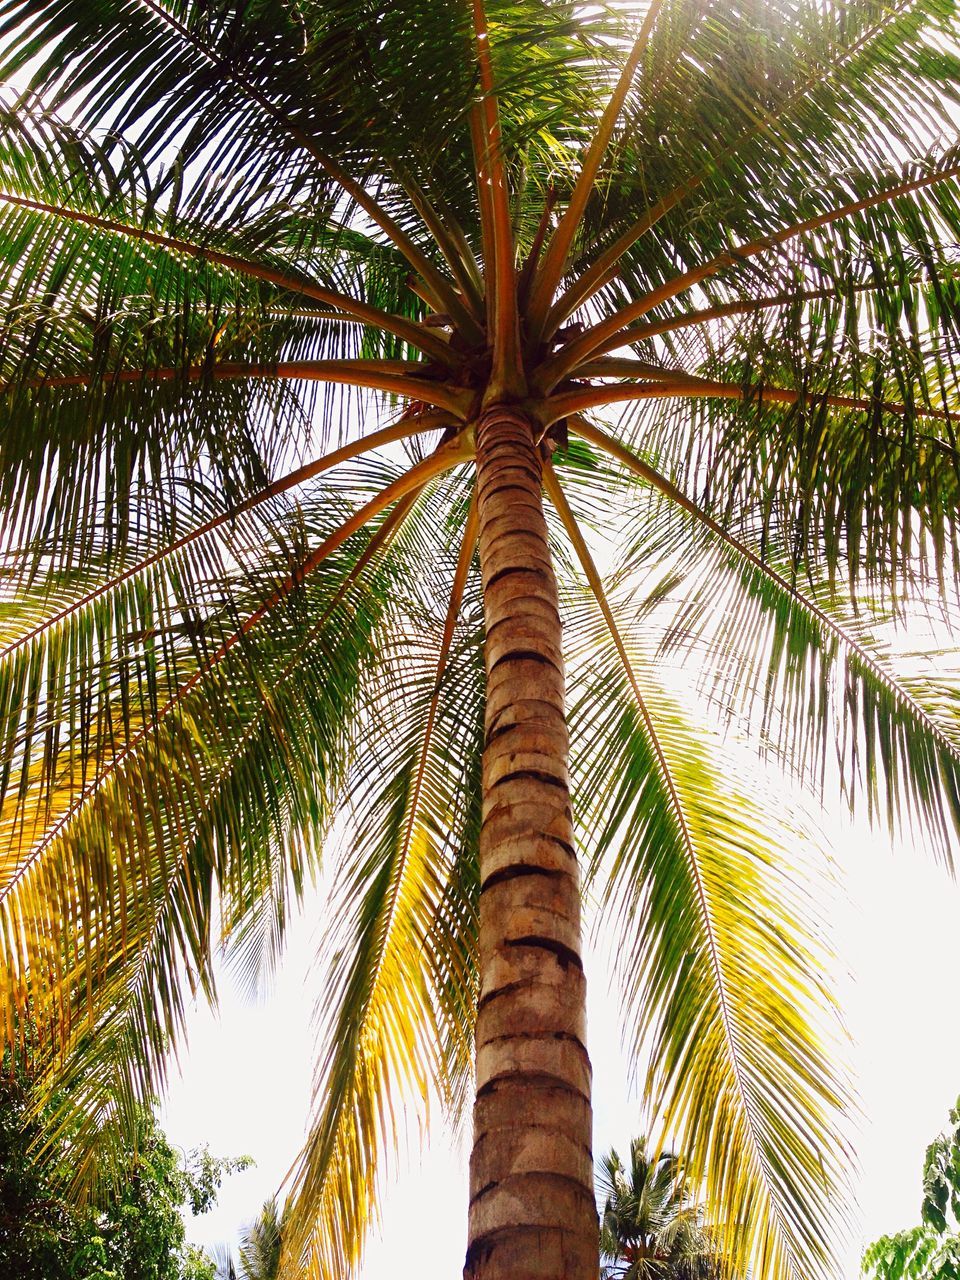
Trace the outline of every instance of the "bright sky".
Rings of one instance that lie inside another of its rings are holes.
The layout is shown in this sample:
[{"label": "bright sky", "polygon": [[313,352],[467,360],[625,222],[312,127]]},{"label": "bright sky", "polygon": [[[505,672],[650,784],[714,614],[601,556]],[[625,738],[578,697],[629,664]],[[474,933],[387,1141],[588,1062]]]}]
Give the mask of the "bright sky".
[{"label": "bright sky", "polygon": [[[858,1136],[862,1235],[852,1243],[843,1280],[856,1278],[863,1242],[918,1221],[922,1159],[926,1145],[946,1122],[948,1109],[960,1092],[960,1011],[956,985],[960,966],[960,890],[921,848],[891,847],[884,837],[847,821],[831,828],[831,845],[845,875],[845,902],[837,908],[835,947],[846,975],[840,979],[864,1118]],[[215,1213],[189,1223],[190,1238],[206,1245],[229,1239],[281,1180],[298,1148],[310,1090],[313,924],[308,919],[296,928],[287,962],[270,1001],[254,1006],[226,986],[219,1021],[203,1009],[195,1014],[190,1052],[163,1110],[170,1137],[187,1148],[206,1141],[219,1154],[251,1153],[258,1167],[228,1180]],[[466,1143],[440,1130],[422,1160],[414,1150],[384,1200],[382,1232],[372,1240],[362,1273],[363,1280],[394,1280],[415,1259],[418,1280],[454,1280],[462,1269],[466,1212]],[[620,1051],[616,1007],[598,956],[589,956],[587,969],[590,980],[590,1045],[595,1074],[595,1152],[626,1143],[641,1129],[639,1103],[628,1087],[626,1062]],[[320,904],[314,899],[307,908],[315,923]]]}]

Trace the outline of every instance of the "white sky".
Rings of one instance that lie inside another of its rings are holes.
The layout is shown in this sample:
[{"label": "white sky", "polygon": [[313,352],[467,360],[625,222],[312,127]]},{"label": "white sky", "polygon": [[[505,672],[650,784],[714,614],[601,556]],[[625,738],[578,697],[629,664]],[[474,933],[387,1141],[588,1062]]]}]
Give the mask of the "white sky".
[{"label": "white sky", "polygon": [[[846,974],[840,980],[864,1117],[858,1139],[862,1233],[853,1243],[842,1275],[854,1280],[864,1242],[918,1221],[922,1159],[925,1146],[946,1123],[948,1109],[960,1091],[960,1024],[957,977],[960,972],[960,890],[921,848],[891,847],[883,836],[845,821],[831,827],[831,845],[844,873],[846,901],[837,907],[835,946]],[[195,1014],[189,1054],[165,1104],[163,1120],[173,1140],[188,1148],[207,1141],[218,1154],[252,1154],[258,1166],[227,1181],[216,1212],[188,1224],[190,1239],[208,1245],[231,1238],[283,1178],[301,1140],[310,1090],[312,982],[310,976],[312,923],[305,921],[293,933],[289,957],[270,1001],[253,1007],[226,984],[219,1021],[203,1009]],[[439,1131],[422,1160],[414,1151],[384,1197],[382,1231],[371,1240],[362,1272],[363,1280],[394,1280],[413,1263],[419,1280],[453,1280],[462,1269],[466,1211],[466,1143]],[[599,959],[591,954],[587,966],[590,988],[590,1046],[595,1072],[595,1153],[626,1144],[641,1129],[639,1104],[628,1088],[626,1063],[620,1051],[616,1012]],[[320,907],[316,898],[307,907],[315,922]]]}]

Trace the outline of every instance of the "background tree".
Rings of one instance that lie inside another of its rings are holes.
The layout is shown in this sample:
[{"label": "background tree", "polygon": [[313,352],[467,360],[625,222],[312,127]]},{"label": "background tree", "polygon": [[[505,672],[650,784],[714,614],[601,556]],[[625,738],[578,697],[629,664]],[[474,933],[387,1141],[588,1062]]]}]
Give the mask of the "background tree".
[{"label": "background tree", "polygon": [[220,1250],[217,1260],[217,1280],[276,1280],[280,1273],[283,1222],[276,1199],[266,1201],[257,1218],[242,1232],[236,1264],[229,1250]]},{"label": "background tree", "polygon": [[109,1183],[96,1203],[76,1203],[67,1193],[76,1173],[69,1138],[47,1142],[43,1111],[36,1115],[30,1073],[21,1060],[15,1064],[7,1053],[0,1076],[0,1272],[6,1280],[214,1280],[214,1265],[204,1254],[186,1243],[184,1213],[201,1214],[211,1209],[224,1176],[249,1166],[249,1159],[216,1159],[205,1149],[194,1151],[187,1160],[169,1143],[149,1109],[141,1108],[136,1134],[123,1134],[123,1146],[101,1143],[101,1156],[112,1155]]},{"label": "background tree", "polygon": [[949,1112],[949,1128],[935,1138],[926,1150],[923,1173],[923,1196],[921,1204],[921,1225],[879,1239],[865,1250],[861,1272],[878,1280],[960,1280],[960,1099],[958,1105]]},{"label": "background tree", "polygon": [[282,1218],[275,1200],[269,1200],[264,1205],[259,1216],[243,1234],[239,1248],[240,1274],[244,1280],[276,1280],[280,1269],[282,1237]]},{"label": "background tree", "polygon": [[613,1148],[597,1165],[597,1195],[602,1206],[600,1240],[602,1280],[706,1280],[720,1280],[722,1273],[719,1252],[699,1206],[686,1183],[681,1160],[671,1153],[649,1156],[645,1138],[631,1140],[628,1165]]},{"label": "background tree", "polygon": [[[780,810],[743,769],[719,766],[716,706],[764,752],[817,787],[837,760],[846,797],[882,820],[922,822],[949,858],[960,802],[956,677],[950,664],[898,664],[889,631],[923,606],[955,613],[959,562],[955,371],[960,350],[957,20],[951,0],[573,2],[547,0],[0,0],[0,70],[9,82],[0,135],[0,500],[8,549],[0,634],[0,1009],[36,1008],[51,1094],[88,1178],[103,1117],[134,1129],[139,1100],[160,1089],[193,992],[212,994],[219,944],[254,983],[278,955],[291,909],[325,850],[333,864],[316,1100],[283,1246],[289,1271],[340,1279],[357,1260],[404,1096],[462,1112],[476,1085],[467,1276],[596,1278],[598,1253],[579,914],[581,861],[615,940],[627,1033],[649,1060],[648,1087],[728,1239],[764,1278],[825,1275],[842,1213],[844,1084],[832,1054],[818,915],[794,866]],[[698,675],[702,727],[671,694],[670,661]],[[589,546],[599,525],[619,550],[615,571],[601,574]]]}]

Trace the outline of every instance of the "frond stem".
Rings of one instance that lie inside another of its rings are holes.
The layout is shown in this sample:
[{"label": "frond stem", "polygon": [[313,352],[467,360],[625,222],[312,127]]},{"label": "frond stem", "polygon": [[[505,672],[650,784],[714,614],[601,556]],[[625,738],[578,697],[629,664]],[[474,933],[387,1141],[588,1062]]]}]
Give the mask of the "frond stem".
[{"label": "frond stem", "polygon": [[632,83],[646,48],[663,0],[650,0],[641,28],[633,44],[613,92],[605,108],[598,127],[589,145],[567,206],[549,243],[541,265],[535,276],[527,312],[528,338],[535,346],[541,339],[555,291],[563,276],[577,232]]},{"label": "frond stem", "polygon": [[463,420],[467,413],[472,394],[454,386],[426,378],[411,376],[414,371],[426,367],[415,362],[348,360],[304,361],[244,364],[227,362],[189,366],[185,368],[166,367],[118,370],[98,378],[86,373],[33,379],[25,384],[34,389],[60,389],[91,386],[101,382],[110,385],[144,382],[200,382],[207,378],[214,380],[295,380],[327,382],[381,391],[434,405]]},{"label": "frond stem", "polygon": [[618,311],[568,344],[545,366],[546,388],[550,388],[573,370],[587,357],[600,354],[621,343],[621,335],[628,326],[656,307],[728,267],[749,259],[807,233],[869,209],[957,177],[960,166],[954,165],[947,169],[903,182],[893,187],[792,224],[778,232],[737,246],[653,289],[646,296]]},{"label": "frond stem", "polygon": [[459,287],[464,304],[478,330],[483,324],[482,278],[478,265],[462,228],[450,209],[443,200],[432,201],[417,181],[395,163],[391,166],[409,197],[411,202],[438,245]]},{"label": "frond stem", "polygon": [[[655,320],[629,328],[622,334],[623,340],[618,346],[628,346],[644,339],[680,329],[734,316],[759,313],[766,310],[813,301],[844,298],[846,292],[840,285],[821,289],[788,291],[758,299],[740,299],[706,308],[687,312],[660,320]],[[880,292],[885,286],[885,282],[850,284],[849,293]],[[611,351],[617,349],[611,346],[604,349]]]},{"label": "frond stem", "polygon": [[69,222],[81,224],[135,241],[146,243],[199,260],[225,267],[240,274],[267,282],[299,295],[313,298],[351,316],[361,323],[388,332],[446,364],[452,363],[453,357],[448,345],[413,323],[338,292],[288,274],[280,270],[202,245],[68,207],[39,201],[7,192],[0,192],[0,201]]},{"label": "frond stem", "polygon": [[[717,398],[749,401],[759,408],[765,403],[780,403],[789,405],[803,403],[862,411],[880,410],[900,416],[910,413],[918,417],[948,422],[950,415],[944,410],[910,408],[901,403],[812,392],[805,392],[759,384],[755,387],[745,387],[737,384],[717,382],[676,371],[659,370],[637,361],[643,371],[636,375],[646,380],[638,384],[622,383],[590,386],[552,396],[545,403],[547,414],[543,420],[545,426],[562,418],[590,408],[626,401],[673,398]],[[944,442],[938,441],[945,449],[951,448]]]}]

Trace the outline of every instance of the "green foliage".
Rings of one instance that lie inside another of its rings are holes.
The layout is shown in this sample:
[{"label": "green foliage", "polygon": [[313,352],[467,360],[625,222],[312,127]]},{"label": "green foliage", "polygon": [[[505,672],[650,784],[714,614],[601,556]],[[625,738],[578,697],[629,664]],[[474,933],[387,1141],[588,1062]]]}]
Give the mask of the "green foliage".
[{"label": "green foliage", "polygon": [[923,1221],[941,1235],[950,1228],[955,1231],[960,1229],[960,1098],[957,1105],[951,1109],[949,1116],[950,1129],[940,1134],[928,1147],[924,1159],[922,1215]]},{"label": "green foliage", "polygon": [[216,1263],[204,1250],[192,1245],[187,1245],[182,1262],[183,1280],[218,1280]]},{"label": "green foliage", "polygon": [[212,1280],[277,1280],[280,1273],[284,1219],[274,1198],[265,1202],[258,1217],[242,1231],[238,1253],[236,1260],[225,1249],[218,1250],[216,1273]]},{"label": "green foliage", "polygon": [[917,1226],[879,1239],[865,1251],[862,1264],[864,1273],[874,1275],[877,1280],[957,1280],[960,1275],[960,1237],[940,1235],[927,1226]]},{"label": "green foliage", "polygon": [[614,1149],[601,1159],[597,1173],[597,1189],[601,1204],[601,1280],[720,1280],[722,1273],[719,1250],[686,1179],[680,1157],[664,1152],[654,1159],[644,1138],[631,1141],[629,1162],[626,1166]]},{"label": "green foliage", "polygon": [[31,1142],[37,1137],[36,1126],[27,1123],[27,1092],[22,1080],[6,1069],[0,1077],[0,1258],[6,1274],[17,1275],[22,1280],[45,1280],[49,1277],[67,1277],[73,1264],[73,1254],[82,1242],[75,1238],[76,1222],[74,1211],[65,1201],[49,1196],[49,1179],[30,1151]]},{"label": "green foliage", "polygon": [[78,1204],[67,1195],[72,1157],[68,1142],[48,1142],[43,1113],[36,1114],[28,1074],[20,1065],[11,1067],[9,1054],[0,1077],[0,1271],[6,1280],[214,1280],[214,1267],[205,1254],[185,1242],[184,1212],[203,1213],[212,1208],[223,1177],[249,1166],[249,1158],[227,1159],[213,1157],[206,1148],[192,1153],[187,1160],[170,1144],[148,1109],[142,1108],[133,1142],[116,1155],[113,1190],[96,1203]]},{"label": "green foliage", "polygon": [[888,1236],[883,1236],[865,1250],[861,1271],[875,1280],[960,1280],[960,1099],[958,1105],[949,1112],[949,1128],[935,1138],[926,1150],[923,1171],[922,1225]]}]

